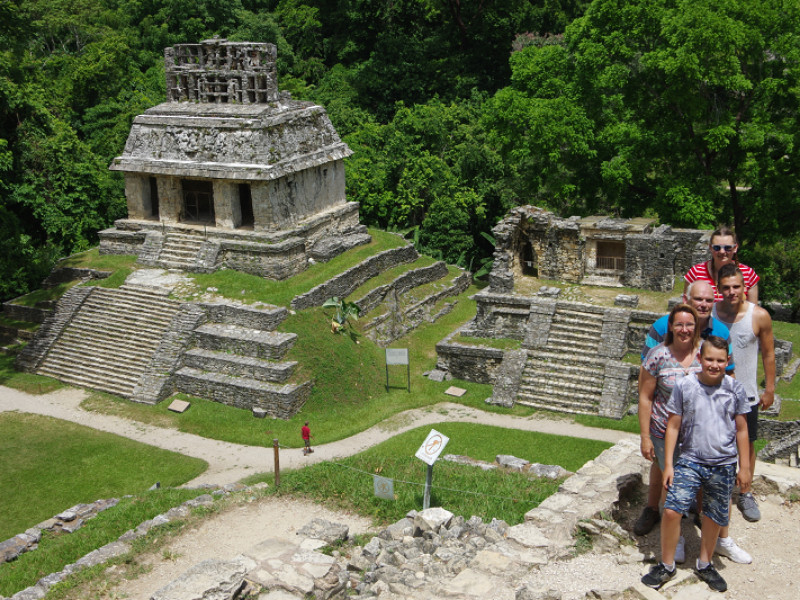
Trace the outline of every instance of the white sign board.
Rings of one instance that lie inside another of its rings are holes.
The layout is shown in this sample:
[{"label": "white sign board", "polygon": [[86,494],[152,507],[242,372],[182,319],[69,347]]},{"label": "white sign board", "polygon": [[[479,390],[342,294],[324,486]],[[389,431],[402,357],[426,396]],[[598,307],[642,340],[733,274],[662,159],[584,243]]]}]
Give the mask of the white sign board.
[{"label": "white sign board", "polygon": [[391,500],[394,500],[393,483],[392,479],[374,475],[373,478],[374,495],[380,498]]},{"label": "white sign board", "polygon": [[427,464],[432,466],[438,458],[446,445],[449,441],[448,437],[432,429],[426,439],[415,454],[415,456]]},{"label": "white sign board", "polygon": [[388,347],[385,351],[387,365],[409,365],[409,358],[408,349],[388,349]]}]

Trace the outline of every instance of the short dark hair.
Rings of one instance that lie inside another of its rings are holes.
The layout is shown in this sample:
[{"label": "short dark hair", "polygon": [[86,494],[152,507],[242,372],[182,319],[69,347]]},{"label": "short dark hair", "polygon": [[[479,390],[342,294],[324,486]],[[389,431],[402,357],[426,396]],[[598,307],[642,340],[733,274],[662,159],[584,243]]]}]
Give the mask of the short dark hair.
[{"label": "short dark hair", "polygon": [[727,357],[728,353],[729,347],[728,341],[721,337],[713,335],[709,335],[703,342],[700,348],[700,353],[702,357],[703,353],[703,350],[706,346],[708,344],[718,349],[724,350]]},{"label": "short dark hair", "polygon": [[722,279],[731,277],[737,275],[741,276],[743,282],[744,282],[744,278],[742,273],[737,264],[731,263],[727,263],[721,267],[718,273],[717,278],[717,287],[720,288],[720,283]]}]

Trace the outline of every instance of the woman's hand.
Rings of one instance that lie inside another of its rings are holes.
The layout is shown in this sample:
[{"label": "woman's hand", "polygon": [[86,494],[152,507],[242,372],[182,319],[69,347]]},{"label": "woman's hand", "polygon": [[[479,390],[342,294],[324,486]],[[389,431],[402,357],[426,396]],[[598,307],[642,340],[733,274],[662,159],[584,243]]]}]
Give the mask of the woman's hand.
[{"label": "woman's hand", "polygon": [[646,459],[650,461],[655,460],[655,453],[654,446],[650,437],[649,434],[641,437],[641,445],[640,445],[642,456]]}]

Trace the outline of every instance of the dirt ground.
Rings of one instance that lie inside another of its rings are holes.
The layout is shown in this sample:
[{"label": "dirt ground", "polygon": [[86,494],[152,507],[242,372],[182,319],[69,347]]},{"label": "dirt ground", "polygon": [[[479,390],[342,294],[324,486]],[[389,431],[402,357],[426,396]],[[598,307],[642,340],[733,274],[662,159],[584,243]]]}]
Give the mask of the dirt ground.
[{"label": "dirt ground", "polygon": [[[72,598],[124,599],[143,600],[194,565],[208,558],[230,558],[269,538],[292,540],[298,530],[317,517],[348,524],[353,534],[367,531],[371,523],[367,519],[298,500],[264,498],[239,503],[222,512],[211,516],[172,539],[167,546],[152,554],[140,556],[130,570],[139,577],[115,583],[123,574],[124,567],[113,567],[88,590],[76,591]],[[752,565],[739,565],[719,557],[714,562],[728,582],[730,591],[713,597],[731,600],[787,600],[800,598],[800,585],[796,576],[800,570],[800,503],[792,503],[763,489],[760,502],[763,518],[757,523],[746,523],[735,508],[732,517],[731,536],[755,558]],[[84,411],[79,406],[85,392],[69,389],[34,397],[0,386],[0,410],[19,410],[66,419],[208,460],[211,467],[197,482],[225,484],[264,469],[272,450],[228,444]],[[563,421],[487,414],[454,404],[442,404],[430,409],[403,413],[351,439],[317,447],[314,454],[305,458],[299,449],[282,453],[281,465],[292,466],[353,454],[410,428],[443,421],[465,421],[597,439],[614,442],[631,434],[582,427]],[[592,589],[601,581],[604,588],[625,589],[649,569],[651,563],[619,564],[616,556],[588,553],[566,563],[552,563],[541,569],[541,577],[550,582],[564,581],[564,590]],[[680,567],[678,582],[662,591],[666,597],[680,597],[694,579],[690,577],[699,542],[698,531],[685,519],[682,530],[687,542],[687,562]],[[621,506],[620,524],[630,530],[641,508],[643,493],[636,503]],[[658,531],[640,539],[640,550],[654,559],[658,554]],[[800,478],[800,470],[785,468],[792,479]]]}]

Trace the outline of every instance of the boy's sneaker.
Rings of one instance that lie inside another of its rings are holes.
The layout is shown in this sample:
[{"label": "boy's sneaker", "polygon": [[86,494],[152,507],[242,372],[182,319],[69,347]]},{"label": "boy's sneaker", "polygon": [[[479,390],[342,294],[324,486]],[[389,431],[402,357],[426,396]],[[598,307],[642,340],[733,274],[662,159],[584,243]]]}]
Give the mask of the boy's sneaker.
[{"label": "boy's sneaker", "polygon": [[675,552],[674,559],[676,563],[685,563],[685,540],[683,536],[680,536],[676,548]]},{"label": "boy's sneaker", "polygon": [[741,512],[745,519],[750,522],[755,522],[761,519],[761,514],[756,502],[752,494],[748,492],[739,495],[737,502],[737,507]]},{"label": "boy's sneaker", "polygon": [[646,505],[642,513],[635,523],[633,529],[634,534],[638,536],[643,536],[649,533],[660,520],[660,514],[658,509],[654,509]]},{"label": "boy's sneaker", "polygon": [[743,564],[751,564],[753,559],[751,555],[737,545],[731,537],[725,538],[718,538],[716,544],[715,553],[719,555],[724,556],[736,563]]},{"label": "boy's sneaker", "polygon": [[714,567],[713,564],[710,564],[702,569],[696,568],[695,571],[696,575],[710,587],[713,591],[723,592],[727,590],[727,584]]},{"label": "boy's sneaker", "polygon": [[654,589],[658,589],[674,577],[676,573],[676,569],[669,571],[663,563],[660,562],[652,568],[647,574],[642,577],[641,582],[647,586]]}]

